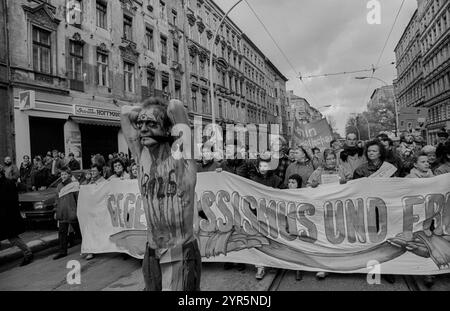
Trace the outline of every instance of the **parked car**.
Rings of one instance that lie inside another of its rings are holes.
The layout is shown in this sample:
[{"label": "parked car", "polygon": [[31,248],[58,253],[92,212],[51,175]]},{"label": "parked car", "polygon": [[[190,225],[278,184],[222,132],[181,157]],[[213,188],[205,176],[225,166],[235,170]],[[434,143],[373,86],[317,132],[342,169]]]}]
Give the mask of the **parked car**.
[{"label": "parked car", "polygon": [[[27,192],[19,194],[19,206],[22,217],[28,222],[28,221],[32,222],[49,221],[53,222],[54,220],[55,207],[57,196],[57,185],[61,182],[61,178],[59,177],[44,190]],[[79,181],[83,177],[85,172],[90,170],[78,170],[72,172],[73,178]]]}]

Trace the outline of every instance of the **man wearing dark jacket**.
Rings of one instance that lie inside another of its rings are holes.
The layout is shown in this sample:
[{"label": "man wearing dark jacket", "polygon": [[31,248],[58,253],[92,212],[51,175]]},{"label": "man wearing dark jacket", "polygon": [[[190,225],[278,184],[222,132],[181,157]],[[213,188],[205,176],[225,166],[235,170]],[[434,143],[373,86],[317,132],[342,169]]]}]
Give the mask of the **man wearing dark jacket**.
[{"label": "man wearing dark jacket", "polygon": [[75,158],[73,152],[69,153],[69,161],[67,166],[69,167],[71,171],[80,170],[80,164]]},{"label": "man wearing dark jacket", "polygon": [[49,183],[50,185],[51,179],[50,170],[45,166],[44,165],[41,158],[36,156],[35,161],[36,166],[35,168],[32,172],[31,177],[32,189],[35,190],[43,190],[48,187]]},{"label": "man wearing dark jacket", "polygon": [[5,177],[5,172],[4,167],[0,165],[0,197],[2,198],[2,202],[0,205],[0,240],[8,239],[12,245],[16,246],[22,250],[24,257],[21,266],[31,263],[33,259],[33,255],[30,249],[18,235],[25,232],[25,227],[24,222],[20,214],[19,207],[18,192],[14,181],[10,180]]}]

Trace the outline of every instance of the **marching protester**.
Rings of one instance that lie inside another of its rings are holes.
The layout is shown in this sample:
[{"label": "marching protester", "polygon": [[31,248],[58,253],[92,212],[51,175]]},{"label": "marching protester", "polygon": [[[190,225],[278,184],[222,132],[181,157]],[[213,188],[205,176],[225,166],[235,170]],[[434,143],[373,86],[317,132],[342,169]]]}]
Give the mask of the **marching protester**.
[{"label": "marching protester", "polygon": [[31,178],[32,190],[45,190],[51,182],[51,176],[50,171],[43,163],[41,157],[37,156],[34,160],[35,164],[35,168],[32,172],[31,174]]},{"label": "marching protester", "polygon": [[20,175],[19,172],[19,170],[16,165],[12,163],[11,157],[8,156],[4,158],[4,163],[5,177],[11,180],[16,183]]},{"label": "marching protester", "polygon": [[56,260],[67,256],[67,252],[69,239],[69,226],[71,226],[78,235],[81,235],[77,219],[77,204],[79,188],[79,182],[72,180],[71,170],[66,167],[60,168],[61,182],[57,186],[57,191],[58,195],[56,205],[56,209],[55,218],[58,222],[59,229],[58,234],[60,248],[58,254],[52,259]]},{"label": "marching protester", "polygon": [[285,175],[286,177],[284,181],[284,186],[287,187],[288,180],[288,176],[295,174],[299,174],[302,178],[302,187],[305,187],[308,180],[310,176],[314,171],[315,169],[319,167],[319,162],[309,154],[307,152],[305,148],[301,146],[295,149],[294,154],[295,162],[290,164],[287,169]]},{"label": "marching protester", "polygon": [[332,139],[334,140],[330,141],[330,148],[331,148],[335,151],[338,156],[339,156],[339,154],[342,149],[341,143],[336,139]]},{"label": "marching protester", "polygon": [[427,145],[422,148],[421,152],[427,155],[430,166],[431,171],[434,173],[436,169],[440,166],[440,164],[437,158],[436,153],[436,149],[434,146],[430,145]]},{"label": "marching protester", "polygon": [[[317,187],[325,182],[325,177],[330,177],[334,176],[336,178],[331,178],[330,182],[338,182],[342,184],[346,183],[346,179],[344,171],[337,163],[337,157],[336,152],[332,149],[325,149],[324,152],[324,159],[323,164],[312,173],[307,182],[308,187],[316,188]],[[316,277],[317,279],[322,280],[326,278],[329,274],[328,272],[324,272],[320,271],[322,272],[317,272]]]},{"label": "marching protester", "polygon": [[[259,158],[258,161],[258,171],[252,176],[252,180],[263,185],[274,188],[278,188],[282,185],[282,180],[275,174],[273,170],[270,169],[270,165],[271,159],[263,159]],[[257,280],[262,280],[265,275],[265,266],[256,266],[257,271],[255,276]]]},{"label": "marching protester", "polygon": [[123,161],[119,158],[112,160],[112,164],[111,169],[112,169],[114,173],[110,176],[108,180],[117,179],[117,178],[120,179],[124,180],[125,179],[130,179],[130,178],[129,174],[125,171],[125,166]]},{"label": "marching protester", "polygon": [[69,161],[67,165],[71,170],[72,171],[80,170],[81,167],[79,162],[75,159],[73,152],[69,153]]},{"label": "marching protester", "polygon": [[52,156],[52,152],[50,151],[48,151],[46,155],[43,159],[44,160],[42,160],[45,166],[51,171],[52,167],[53,158]]},{"label": "marching protester", "polygon": [[23,161],[20,166],[19,173],[20,178],[19,176],[20,181],[19,186],[19,191],[25,191],[23,192],[30,191],[32,188],[32,179],[31,177],[33,169],[33,166],[28,155],[24,155],[26,156],[23,156]]},{"label": "marching protester", "polygon": [[277,161],[277,167],[273,173],[280,178],[282,182],[284,181],[287,169],[291,162],[288,155],[290,151],[287,145],[288,145],[286,141],[283,137],[279,135],[275,135],[275,139],[273,141],[271,140],[270,154],[271,158]]},{"label": "marching protester", "polygon": [[82,179],[80,183],[80,185],[86,185],[90,183],[92,176],[91,171],[88,171],[84,173]]},{"label": "marching protester", "polygon": [[[297,189],[301,188],[302,183],[302,179],[300,175],[296,174],[295,174],[288,176],[288,189]],[[301,270],[296,270],[296,281],[301,281],[303,277],[303,271]]]},{"label": "marching protester", "polygon": [[21,264],[21,266],[27,265],[33,261],[33,255],[30,249],[24,241],[18,236],[25,231],[25,225],[19,210],[19,202],[18,191],[15,183],[13,180],[6,178],[4,166],[0,165],[0,197],[2,198],[2,202],[0,205],[0,240],[8,239],[11,244],[18,247],[23,252],[24,258]]},{"label": "marching protester", "polygon": [[364,155],[364,149],[357,146],[357,135],[352,133],[347,134],[345,143],[342,150],[339,155],[339,163],[345,172],[346,179],[348,180],[352,179],[355,169],[363,164],[367,161]]}]

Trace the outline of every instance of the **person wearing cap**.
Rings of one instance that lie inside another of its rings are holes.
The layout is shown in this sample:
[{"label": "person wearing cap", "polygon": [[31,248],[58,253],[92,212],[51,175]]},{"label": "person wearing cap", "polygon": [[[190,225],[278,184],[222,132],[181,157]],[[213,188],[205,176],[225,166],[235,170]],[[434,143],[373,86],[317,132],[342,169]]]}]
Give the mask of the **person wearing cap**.
[{"label": "person wearing cap", "polygon": [[440,164],[436,156],[436,149],[434,146],[430,145],[427,145],[422,148],[421,152],[428,156],[428,162],[430,166],[431,171],[435,174],[435,170],[439,167]]},{"label": "person wearing cap", "polygon": [[75,158],[73,153],[71,151],[69,154],[69,161],[67,165],[70,169],[72,171],[80,170],[80,164]]},{"label": "person wearing cap", "polygon": [[438,139],[436,145],[436,147],[440,145],[444,145],[448,139],[449,138],[449,134],[444,130],[446,129],[442,129],[441,131],[437,133]]}]

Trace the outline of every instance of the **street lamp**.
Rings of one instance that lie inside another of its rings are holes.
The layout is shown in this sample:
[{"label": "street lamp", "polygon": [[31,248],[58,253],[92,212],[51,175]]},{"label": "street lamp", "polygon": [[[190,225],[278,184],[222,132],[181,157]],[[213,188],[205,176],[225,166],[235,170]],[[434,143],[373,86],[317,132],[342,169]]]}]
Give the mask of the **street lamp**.
[{"label": "street lamp", "polygon": [[214,125],[216,120],[215,119],[215,98],[213,86],[213,52],[214,46],[220,27],[226,18],[229,14],[237,5],[243,1],[244,0],[238,0],[226,13],[222,18],[217,27],[214,33],[214,35],[211,41],[210,48],[210,56],[209,69],[210,91],[211,106],[212,120],[212,124]]},{"label": "street lamp", "polygon": [[[397,138],[398,136],[398,126],[399,122],[398,117],[398,111],[397,102],[394,93],[394,100],[395,118],[395,122],[396,120],[395,127],[395,132]],[[379,78],[375,77],[372,77],[362,76],[360,77],[355,77],[355,79],[359,80],[368,79],[372,79],[377,80],[381,82],[386,86],[389,86],[389,84],[385,81]]]}]

